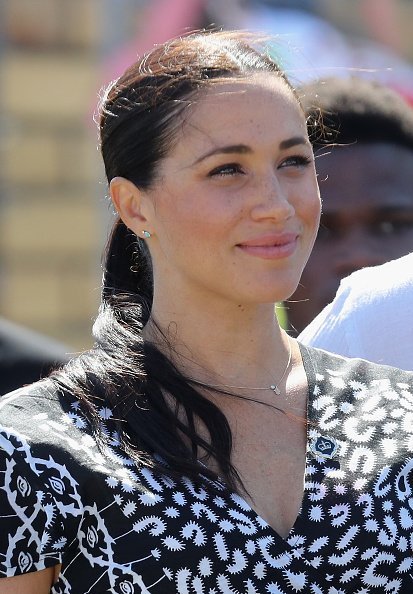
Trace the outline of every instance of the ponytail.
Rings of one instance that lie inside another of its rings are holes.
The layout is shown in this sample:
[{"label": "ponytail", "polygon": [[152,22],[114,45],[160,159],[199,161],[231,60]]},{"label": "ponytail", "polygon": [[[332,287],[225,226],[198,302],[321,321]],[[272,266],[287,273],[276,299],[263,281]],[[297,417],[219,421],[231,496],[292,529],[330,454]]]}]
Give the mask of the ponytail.
[{"label": "ponytail", "polygon": [[140,304],[142,308],[142,325],[146,324],[149,318],[153,299],[153,282],[151,258],[145,242],[139,238],[118,218],[114,224],[107,245],[105,255],[105,261],[102,291],[102,301],[113,305],[117,302],[130,301]]}]

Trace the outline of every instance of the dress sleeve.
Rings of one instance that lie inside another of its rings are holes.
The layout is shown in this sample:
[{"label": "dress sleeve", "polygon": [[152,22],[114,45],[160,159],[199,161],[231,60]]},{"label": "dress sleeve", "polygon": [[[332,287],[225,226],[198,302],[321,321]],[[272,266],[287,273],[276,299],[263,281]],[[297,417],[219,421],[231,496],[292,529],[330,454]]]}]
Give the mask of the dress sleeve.
[{"label": "dress sleeve", "polygon": [[0,577],[10,577],[44,569],[55,565],[61,562],[61,551],[64,547],[63,525],[56,500],[36,470],[36,463],[27,444],[12,433],[0,426]]}]

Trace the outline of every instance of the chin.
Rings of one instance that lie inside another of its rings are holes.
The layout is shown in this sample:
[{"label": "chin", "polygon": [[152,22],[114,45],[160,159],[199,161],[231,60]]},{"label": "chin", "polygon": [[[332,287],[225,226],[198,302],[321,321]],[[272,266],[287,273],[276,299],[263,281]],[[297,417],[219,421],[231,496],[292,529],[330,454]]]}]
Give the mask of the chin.
[{"label": "chin", "polygon": [[301,275],[299,276],[296,272],[291,274],[278,272],[278,274],[264,275],[244,276],[243,280],[239,279],[231,287],[230,293],[225,293],[230,297],[231,301],[252,305],[279,303],[289,298],[295,291],[299,283]]},{"label": "chin", "polygon": [[275,288],[269,289],[265,291],[261,289],[256,291],[254,295],[252,295],[250,301],[257,304],[270,304],[279,303],[289,299],[294,292],[297,285],[294,285],[293,288],[289,288],[288,290],[280,290],[279,286]]},{"label": "chin", "polygon": [[261,302],[280,302],[284,301],[288,299],[293,295],[297,288],[299,283],[299,279],[295,278],[288,281],[284,280],[282,283],[278,280],[277,284],[271,288],[270,287],[268,293],[268,297]]}]

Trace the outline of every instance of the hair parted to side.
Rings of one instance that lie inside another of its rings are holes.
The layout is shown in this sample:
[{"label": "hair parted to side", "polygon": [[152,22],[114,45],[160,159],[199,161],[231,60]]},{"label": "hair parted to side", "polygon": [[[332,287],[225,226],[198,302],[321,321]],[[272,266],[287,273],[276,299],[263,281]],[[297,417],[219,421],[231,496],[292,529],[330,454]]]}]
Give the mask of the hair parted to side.
[{"label": "hair parted to side", "polygon": [[413,109],[401,95],[394,90],[379,82],[356,76],[346,78],[331,77],[314,81],[301,86],[297,91],[307,119],[309,135],[314,148],[318,149],[333,144],[376,143],[389,143],[403,146],[413,151]]},{"label": "hair parted to side", "polygon": [[120,78],[110,84],[103,97],[100,109],[100,129],[101,149],[108,181],[117,176],[122,176],[132,181],[140,188],[147,188],[152,182],[157,163],[171,147],[175,133],[185,109],[190,106],[195,95],[218,79],[240,77],[261,72],[268,72],[276,74],[288,83],[280,69],[266,54],[254,49],[253,44],[259,44],[262,38],[245,32],[205,32],[191,34],[157,46],[126,70]]},{"label": "hair parted to side", "polygon": [[[108,182],[116,176],[126,177],[141,189],[148,189],[156,177],[157,165],[172,147],[178,130],[185,117],[185,113],[197,98],[214,83],[223,79],[247,76],[256,73],[272,73],[284,80],[286,85],[294,92],[285,75],[265,51],[256,49],[269,40],[261,36],[242,31],[216,32],[205,31],[189,34],[158,46],[129,67],[121,77],[109,85],[102,98],[99,124],[101,150]],[[119,220],[115,225],[108,245],[104,283],[104,299],[115,291],[130,291],[133,287],[148,298],[146,311],[150,311],[151,291],[149,255],[147,250]],[[129,259],[112,248],[122,245],[126,241],[132,247],[128,251]],[[139,272],[146,285],[140,284]],[[119,235],[126,235],[125,239],[119,239]]]},{"label": "hair parted to side", "polygon": [[[120,78],[109,85],[101,100],[99,124],[101,151],[108,183],[116,176],[125,177],[141,189],[148,189],[156,177],[157,165],[172,147],[177,133],[185,117],[185,113],[199,96],[213,84],[223,79],[249,76],[253,74],[266,73],[276,74],[294,92],[292,87],[279,67],[267,54],[263,46],[268,39],[263,36],[242,31],[204,31],[177,38],[158,46],[131,65]],[[103,294],[104,300],[116,292],[138,293],[146,298],[146,313],[150,311],[152,288],[149,254],[141,239],[136,237],[119,220],[115,223],[107,249]],[[128,246],[125,258],[125,242]]]},{"label": "hair parted to side", "polygon": [[[77,394],[96,430],[98,417],[97,413],[103,402],[115,409],[119,435],[126,452],[139,464],[173,477],[184,475],[198,481],[201,467],[204,476],[216,481],[216,474],[199,464],[200,450],[217,461],[223,477],[231,488],[242,485],[231,461],[232,437],[230,428],[224,414],[196,389],[197,385],[181,374],[170,359],[153,344],[143,340],[142,331],[150,316],[153,296],[151,259],[145,241],[138,237],[117,218],[106,249],[101,307],[94,326],[95,347],[72,361],[61,371],[51,376],[61,389]],[[141,189],[148,189],[156,178],[158,165],[171,149],[185,118],[185,113],[204,92],[219,80],[262,74],[274,75],[282,79],[294,95],[293,89],[277,65],[260,46],[266,41],[263,37],[245,32],[218,32],[204,31],[190,34],[157,46],[131,66],[121,77],[110,85],[101,101],[99,122],[101,149],[108,183],[116,176],[125,177]],[[195,430],[199,421],[207,428],[209,439],[203,440]]]}]

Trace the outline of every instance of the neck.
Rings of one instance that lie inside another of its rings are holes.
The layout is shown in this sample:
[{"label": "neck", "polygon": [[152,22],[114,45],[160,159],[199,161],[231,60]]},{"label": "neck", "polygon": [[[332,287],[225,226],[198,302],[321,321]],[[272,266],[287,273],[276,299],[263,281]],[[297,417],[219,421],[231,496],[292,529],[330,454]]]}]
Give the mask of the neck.
[{"label": "neck", "polygon": [[200,308],[196,308],[193,301],[186,307],[173,308],[173,302],[168,302],[168,309],[159,307],[155,299],[151,321],[145,329],[145,338],[157,343],[160,349],[164,350],[166,346],[164,339],[159,337],[156,326],[162,331],[172,349],[168,351],[181,371],[188,376],[206,383],[211,383],[261,387],[276,382],[285,369],[290,350],[287,334],[280,328],[276,318],[273,304],[262,304],[258,306],[250,307],[231,304],[219,308],[216,303],[206,303]]}]

